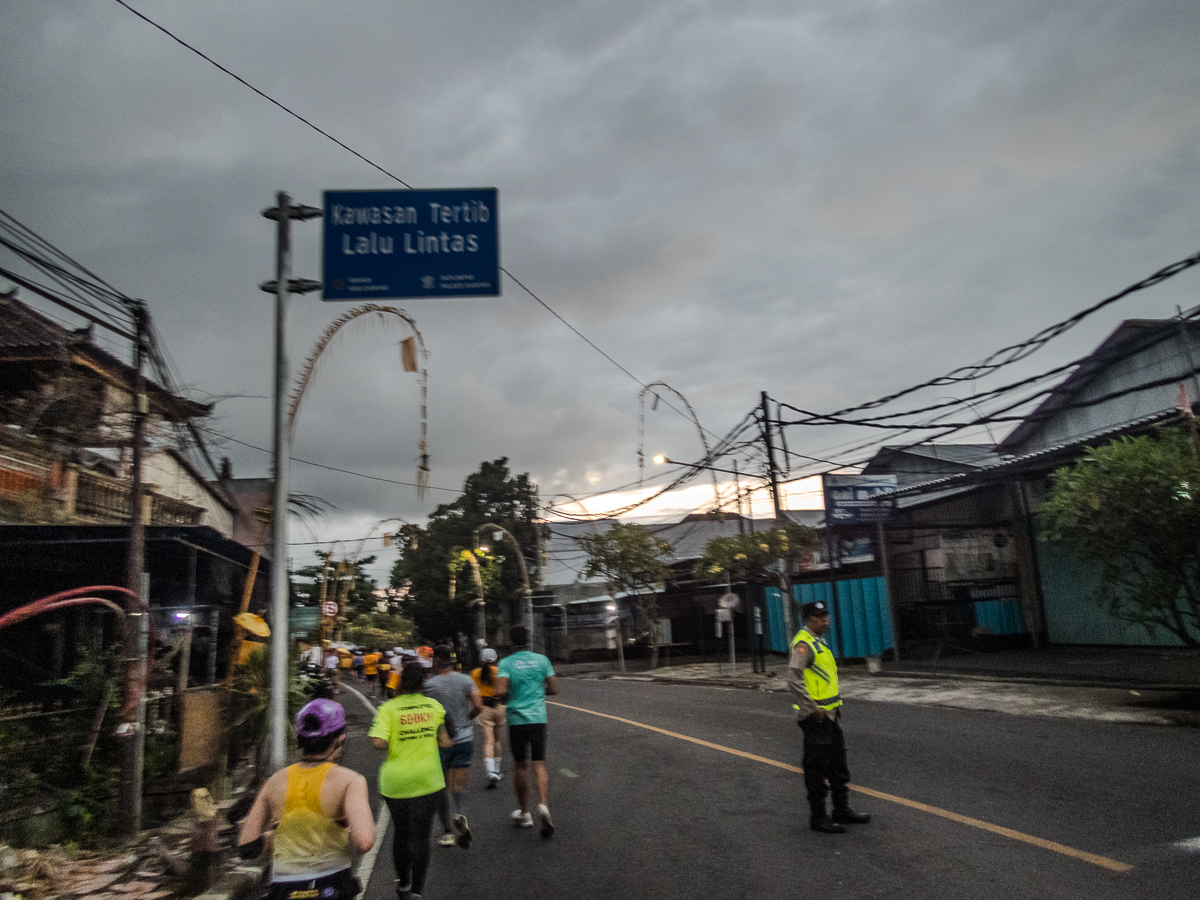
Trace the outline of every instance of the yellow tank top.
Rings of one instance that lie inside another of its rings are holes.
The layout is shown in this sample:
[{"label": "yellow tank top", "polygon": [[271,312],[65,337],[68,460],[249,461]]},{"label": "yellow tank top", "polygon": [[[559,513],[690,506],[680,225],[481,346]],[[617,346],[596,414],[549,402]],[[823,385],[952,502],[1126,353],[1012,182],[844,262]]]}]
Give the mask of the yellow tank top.
[{"label": "yellow tank top", "polygon": [[274,836],[273,881],[306,880],[337,872],[351,865],[348,828],[341,826],[322,811],[320,800],[321,790],[333,762],[310,768],[295,764],[287,768],[287,788],[281,820]]},{"label": "yellow tank top", "polygon": [[499,671],[496,666],[488,666],[491,670],[492,684],[485,684],[482,679],[482,667],[474,669],[471,673],[471,677],[475,682],[483,698],[490,698],[495,696],[495,690],[494,683]]}]

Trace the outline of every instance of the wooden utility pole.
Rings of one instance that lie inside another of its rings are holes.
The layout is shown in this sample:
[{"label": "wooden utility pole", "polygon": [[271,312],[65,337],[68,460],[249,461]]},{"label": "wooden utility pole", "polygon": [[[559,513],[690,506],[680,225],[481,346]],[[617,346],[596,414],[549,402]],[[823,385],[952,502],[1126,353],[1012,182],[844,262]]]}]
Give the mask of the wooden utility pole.
[{"label": "wooden utility pole", "polygon": [[143,574],[145,567],[145,533],[142,466],[148,403],[145,387],[144,367],[148,329],[148,315],[144,304],[139,301],[134,309],[135,338],[134,355],[135,374],[132,395],[131,473],[129,496],[129,533],[126,572],[126,586],[133,596],[127,596],[126,605],[130,627],[126,629],[124,649],[126,696],[141,695],[138,702],[117,728],[120,767],[118,831],[127,838],[141,831],[145,701],[143,687],[146,660],[143,636],[148,624],[144,616]]},{"label": "wooden utility pole", "polygon": [[[783,528],[784,520],[780,499],[777,467],[771,430],[768,394],[764,390],[761,394],[761,406],[763,426],[763,436],[767,451],[770,485],[775,517],[775,527],[778,531]],[[785,634],[791,639],[797,629],[792,610],[793,602],[790,573],[786,559],[781,558],[777,561],[783,613]]]}]

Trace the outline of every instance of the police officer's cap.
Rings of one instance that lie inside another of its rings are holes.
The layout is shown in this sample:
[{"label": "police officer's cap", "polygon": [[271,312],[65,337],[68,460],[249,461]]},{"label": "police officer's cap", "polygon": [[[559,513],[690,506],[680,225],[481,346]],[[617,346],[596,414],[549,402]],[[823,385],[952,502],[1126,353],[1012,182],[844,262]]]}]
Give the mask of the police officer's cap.
[{"label": "police officer's cap", "polygon": [[829,606],[823,601],[815,601],[803,605],[802,610],[804,619],[825,616],[829,615]]}]

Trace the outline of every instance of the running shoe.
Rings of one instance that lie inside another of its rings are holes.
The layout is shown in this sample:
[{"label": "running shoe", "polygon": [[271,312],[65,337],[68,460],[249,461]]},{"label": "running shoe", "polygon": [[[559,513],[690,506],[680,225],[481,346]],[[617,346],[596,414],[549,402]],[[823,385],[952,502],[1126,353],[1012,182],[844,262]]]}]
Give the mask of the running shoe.
[{"label": "running shoe", "polygon": [[489,773],[486,788],[490,790],[495,789],[502,779],[502,775],[499,773]]},{"label": "running shoe", "polygon": [[541,825],[540,833],[543,838],[549,838],[554,834],[555,830],[548,807],[544,804],[539,804],[538,808]]},{"label": "running shoe", "polygon": [[516,827],[529,828],[533,827],[533,819],[530,813],[518,809],[513,811],[511,817]]},{"label": "running shoe", "polygon": [[455,828],[458,833],[457,842],[458,846],[464,849],[468,849],[472,842],[472,835],[465,815],[459,814],[454,816],[453,823]]},{"label": "running shoe", "polygon": [[446,833],[439,841],[439,846],[446,847],[452,847],[456,845],[456,836],[450,833]]}]

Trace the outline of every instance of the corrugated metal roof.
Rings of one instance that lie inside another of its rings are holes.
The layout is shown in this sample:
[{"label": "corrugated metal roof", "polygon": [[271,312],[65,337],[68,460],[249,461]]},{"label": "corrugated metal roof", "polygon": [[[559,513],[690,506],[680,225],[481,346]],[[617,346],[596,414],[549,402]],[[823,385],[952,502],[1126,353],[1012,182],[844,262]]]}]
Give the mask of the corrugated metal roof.
[{"label": "corrugated metal roof", "polygon": [[44,350],[67,346],[76,337],[74,333],[38,313],[15,298],[15,289],[11,293],[0,295],[0,347],[15,350]]},{"label": "corrugated metal roof", "polygon": [[[878,496],[899,498],[947,490],[995,480],[1013,475],[1018,471],[1031,469],[1037,471],[1058,467],[1062,462],[1049,462],[1057,455],[1079,450],[1100,441],[1128,433],[1138,433],[1162,422],[1184,418],[1180,410],[1172,409],[1146,415],[1132,421],[1109,426],[1079,438],[1021,456],[1009,458],[996,465],[982,468],[976,472],[962,473]],[[1038,466],[1039,461],[1044,461],[1046,465]]]},{"label": "corrugated metal roof", "polygon": [[890,453],[912,455],[940,462],[944,462],[967,466],[982,467],[1000,462],[1002,457],[996,452],[995,444],[942,444],[932,443],[912,446],[884,446],[875,457],[879,459]]},{"label": "corrugated metal roof", "polygon": [[[1179,319],[1159,320],[1132,319],[1124,321],[1068,376],[999,443],[998,449],[1001,453],[1019,451],[1023,445],[1028,445],[1058,412],[1076,402],[1076,398],[1109,368],[1130,356],[1141,353],[1158,344],[1178,338],[1182,324]],[[1200,324],[1190,320],[1186,324],[1187,332],[1200,333]],[[1185,372],[1180,378],[1188,377]]]}]

